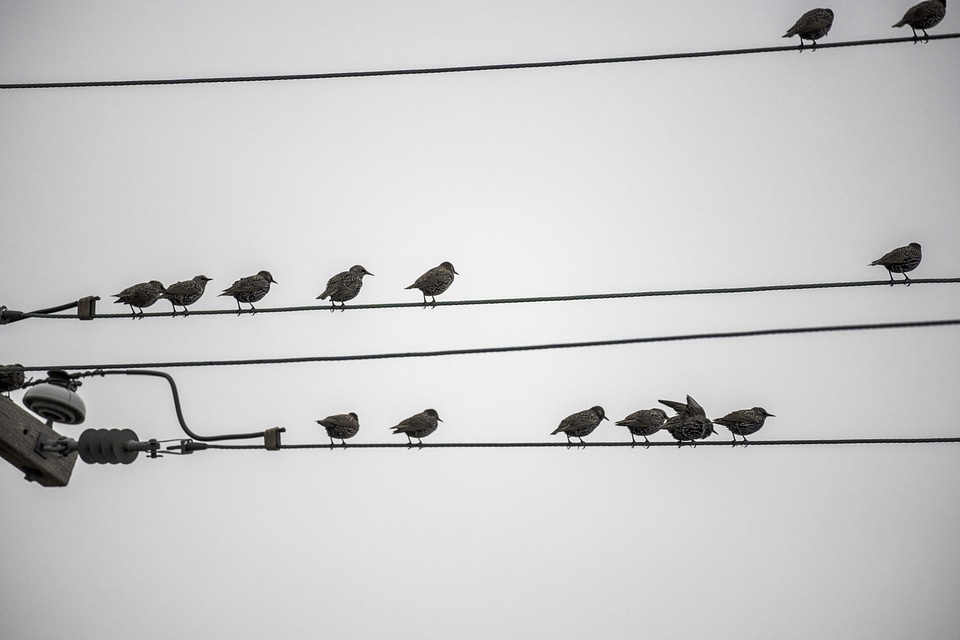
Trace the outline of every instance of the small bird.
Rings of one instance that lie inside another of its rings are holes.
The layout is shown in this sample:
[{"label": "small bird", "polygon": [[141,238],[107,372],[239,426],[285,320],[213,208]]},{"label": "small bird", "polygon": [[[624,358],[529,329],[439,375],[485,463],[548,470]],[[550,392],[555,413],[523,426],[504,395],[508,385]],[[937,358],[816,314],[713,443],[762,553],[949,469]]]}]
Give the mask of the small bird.
[{"label": "small bird", "polygon": [[196,302],[204,294],[206,283],[212,279],[204,275],[199,275],[189,280],[178,282],[164,289],[161,297],[169,300],[173,308],[173,314],[176,315],[176,306],[180,306],[184,307],[183,316],[188,314],[186,307]]},{"label": "small bird", "polygon": [[754,408],[739,410],[729,413],[721,418],[714,419],[713,422],[727,427],[733,436],[733,444],[736,445],[737,441],[736,436],[740,435],[743,439],[744,446],[747,442],[746,436],[757,432],[764,424],[766,417],[776,417],[769,413],[762,407],[752,407]]},{"label": "small bird", "polygon": [[454,275],[460,275],[455,270],[453,265],[449,262],[444,262],[439,265],[429,270],[422,275],[411,285],[404,289],[418,289],[422,291],[424,302],[424,308],[427,304],[426,298],[429,294],[433,299],[431,304],[436,305],[435,296],[440,294],[447,290],[454,280]]},{"label": "small bird", "polygon": [[667,414],[662,409],[656,408],[639,410],[629,415],[621,421],[616,422],[616,425],[627,427],[631,435],[633,443],[636,444],[636,440],[635,436],[643,436],[645,443],[645,447],[649,447],[649,443],[648,436],[653,435],[662,428],[664,423],[667,419]]},{"label": "small bird", "polygon": [[921,247],[918,243],[910,243],[909,245],[897,248],[889,252],[880,258],[872,262],[867,266],[883,266],[888,270],[890,278],[890,285],[895,284],[892,274],[895,272],[904,274],[904,283],[909,286],[909,278],[905,273],[915,269],[920,263],[922,258]]},{"label": "small bird", "polygon": [[332,301],[331,312],[336,306],[336,302],[341,302],[341,311],[345,306],[344,302],[354,298],[359,294],[365,275],[374,276],[361,265],[354,265],[349,270],[338,273],[329,279],[325,290],[316,298],[324,301],[328,296]]},{"label": "small bird", "polygon": [[250,304],[250,311],[255,312],[256,310],[253,303],[259,301],[269,292],[271,283],[276,283],[269,271],[263,270],[252,276],[244,277],[238,280],[222,292],[219,296],[233,296],[237,302],[239,315],[241,311],[240,302]]},{"label": "small bird", "polygon": [[690,396],[686,395],[686,403],[667,400],[658,400],[663,404],[675,410],[677,414],[667,419],[662,428],[668,431],[678,442],[678,446],[682,446],[683,441],[689,441],[695,444],[695,440],[704,439],[716,433],[702,406]]},{"label": "small bird", "polygon": [[139,317],[142,318],[144,313],[142,308],[152,306],[161,296],[164,291],[164,286],[160,281],[154,280],[147,282],[142,282],[131,286],[112,296],[119,299],[113,302],[130,306],[133,319],[138,317],[135,308],[139,308]]},{"label": "small bird", "polygon": [[422,446],[422,438],[432,434],[438,427],[438,422],[442,422],[437,413],[434,409],[428,408],[422,412],[412,416],[402,421],[397,425],[391,428],[394,434],[405,434],[408,438],[408,444],[412,447],[412,438],[417,438],[419,446]]},{"label": "small bird", "polygon": [[915,5],[908,10],[900,21],[891,27],[898,28],[906,25],[910,26],[913,31],[913,36],[915,43],[918,39],[917,28],[923,32],[923,41],[928,43],[929,39],[926,29],[933,27],[940,23],[944,17],[946,12],[946,0],[926,0]]},{"label": "small bird", "polygon": [[316,422],[324,427],[330,439],[330,447],[333,448],[334,444],[334,438],[340,439],[342,446],[346,447],[345,440],[354,436],[358,433],[360,427],[357,414],[352,412],[346,414],[340,414],[329,416]]},{"label": "small bird", "polygon": [[562,432],[567,437],[568,445],[571,444],[571,437],[575,437],[580,439],[580,444],[584,444],[583,437],[590,434],[595,430],[602,420],[609,420],[605,416],[605,410],[600,406],[594,406],[589,409],[570,415],[563,419],[559,425],[551,434],[552,435]]},{"label": "small bird", "polygon": [[25,382],[25,372],[22,364],[14,364],[12,365],[4,365],[0,366],[0,393],[5,393],[9,398],[9,393],[22,387]]},{"label": "small bird", "polygon": [[803,39],[812,41],[813,50],[816,48],[816,40],[825,36],[829,31],[832,25],[834,17],[833,10],[826,8],[817,8],[809,11],[802,15],[798,21],[784,34],[783,38],[789,38],[795,35],[799,36],[801,52],[804,48]]}]

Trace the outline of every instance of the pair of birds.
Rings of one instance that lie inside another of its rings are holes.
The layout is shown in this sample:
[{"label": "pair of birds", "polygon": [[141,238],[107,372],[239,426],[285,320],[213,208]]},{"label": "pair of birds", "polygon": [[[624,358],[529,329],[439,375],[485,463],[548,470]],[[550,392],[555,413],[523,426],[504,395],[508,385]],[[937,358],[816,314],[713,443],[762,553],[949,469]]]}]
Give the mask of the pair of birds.
[{"label": "pair of birds", "polygon": [[[157,280],[135,284],[114,295],[117,299],[115,303],[129,305],[134,318],[138,317],[136,309],[139,309],[139,317],[143,317],[143,309],[150,306],[160,299],[170,300],[175,315],[178,306],[183,307],[184,316],[188,314],[187,307],[197,301],[204,294],[206,285],[212,279],[204,275],[199,275],[189,280],[181,281],[167,287]],[[263,270],[252,276],[245,277],[238,280],[219,295],[224,296],[232,296],[238,303],[238,314],[241,310],[240,303],[247,303],[255,311],[253,303],[259,301],[269,292],[271,284],[276,284],[269,271]]]},{"label": "pair of birds", "polygon": [[[329,279],[325,289],[317,298],[321,300],[330,299],[332,304],[331,310],[335,309],[337,301],[341,303],[341,310],[345,307],[345,302],[354,299],[359,293],[363,283],[363,277],[367,275],[374,275],[361,265],[355,265],[348,270],[338,273]],[[416,281],[404,289],[419,289],[423,295],[424,306],[427,305],[427,295],[432,298],[431,304],[436,305],[436,295],[440,295],[449,288],[458,272],[456,272],[452,263],[446,261],[435,267],[430,269],[419,277]]]},{"label": "pair of birds", "polygon": [[[643,437],[645,444],[649,446],[648,437],[665,428],[681,445],[685,441],[695,442],[715,434],[714,423],[726,426],[733,434],[733,444],[737,442],[736,436],[740,435],[746,444],[746,436],[757,432],[763,425],[767,417],[776,417],[761,407],[739,410],[729,413],[721,418],[710,421],[701,405],[688,395],[685,403],[667,400],[658,401],[673,409],[677,414],[668,418],[666,412],[658,408],[640,410],[631,414],[615,424],[627,427],[635,445],[637,436]],[[578,438],[583,444],[583,437],[593,432],[602,420],[608,420],[601,405],[565,417],[551,435],[562,433],[567,436],[568,444],[572,443],[571,437]]]},{"label": "pair of birds", "polygon": [[[407,436],[409,446],[413,445],[412,439],[416,438],[422,447],[422,438],[432,434],[438,427],[438,423],[442,422],[436,410],[429,408],[404,420],[391,428],[394,434],[403,434]],[[330,440],[330,447],[334,447],[334,439],[339,439],[342,446],[346,447],[345,440],[351,438],[357,434],[360,427],[358,417],[356,413],[351,412],[346,414],[338,414],[329,416],[316,422],[324,427]]]},{"label": "pair of birds", "polygon": [[[925,41],[929,39],[926,30],[940,23],[946,14],[946,0],[926,0],[909,8],[901,20],[891,27],[896,28],[909,25],[913,31],[914,40],[918,40],[917,29],[922,30]],[[815,49],[817,40],[827,35],[832,25],[834,17],[833,10],[826,8],[816,8],[805,13],[786,33],[783,37],[788,38],[799,35],[801,50],[803,46],[803,40],[810,40]]]}]

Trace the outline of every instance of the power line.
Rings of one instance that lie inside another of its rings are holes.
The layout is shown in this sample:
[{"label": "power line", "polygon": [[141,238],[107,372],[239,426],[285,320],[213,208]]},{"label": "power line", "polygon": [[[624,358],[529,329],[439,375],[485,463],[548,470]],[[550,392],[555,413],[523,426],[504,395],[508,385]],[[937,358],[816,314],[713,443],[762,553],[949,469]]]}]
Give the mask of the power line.
[{"label": "power line", "polygon": [[[890,280],[871,281],[766,285],[748,287],[651,291],[514,298],[437,301],[435,306],[466,306],[561,302],[632,298],[767,292],[780,291],[879,286],[890,286]],[[264,313],[275,313],[331,311],[331,305],[313,305],[258,309],[254,311],[246,309],[239,312],[235,309],[203,310],[190,311],[189,316],[236,315],[252,315]],[[408,308],[423,308],[423,302],[406,302],[402,303],[356,304],[344,306],[343,310],[362,310]],[[1,308],[0,317],[4,314],[15,316],[16,320],[30,318],[59,319],[78,319],[78,315],[61,315],[44,311],[28,312],[17,312]],[[941,284],[960,283],[960,278],[926,278],[908,280],[914,284]],[[131,319],[131,313],[115,313],[103,314],[97,313],[89,319]],[[164,312],[149,312],[137,317],[152,318],[182,316],[182,313]],[[905,281],[898,279],[897,284]]]},{"label": "power line", "polygon": [[[801,48],[797,45],[673,53],[621,57],[478,65],[424,68],[303,74],[164,79],[33,83],[14,83],[0,84],[0,89],[26,89],[104,87],[230,83],[294,80],[310,80],[453,73],[477,71],[515,70],[524,69],[577,66],[712,57],[781,52],[796,52]],[[912,42],[917,40],[912,37],[898,37],[817,44],[816,50],[836,48]],[[942,40],[960,38],[960,33],[929,36],[928,40]]]},{"label": "power line", "polygon": [[314,356],[226,360],[109,364],[25,366],[23,371],[44,371],[56,369],[73,370],[154,369],[163,368],[227,366],[306,363],[313,362],[335,362],[483,354],[552,350],[560,349],[626,345],[722,338],[737,338],[782,335],[906,328],[927,328],[960,325],[960,319],[848,325],[836,325],[707,333],[666,336],[515,346],[456,349],[430,351],[331,356]]}]

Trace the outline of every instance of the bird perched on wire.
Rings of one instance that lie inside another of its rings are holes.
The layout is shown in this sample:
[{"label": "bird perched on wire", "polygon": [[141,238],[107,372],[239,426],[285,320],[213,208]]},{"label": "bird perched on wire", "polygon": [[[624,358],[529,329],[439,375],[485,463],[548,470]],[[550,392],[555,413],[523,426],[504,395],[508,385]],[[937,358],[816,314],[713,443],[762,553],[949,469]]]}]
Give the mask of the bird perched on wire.
[{"label": "bird perched on wire", "polygon": [[909,286],[909,278],[905,273],[915,269],[920,263],[922,258],[921,247],[918,243],[910,243],[909,245],[897,248],[889,252],[880,258],[870,263],[868,266],[883,266],[888,270],[890,278],[890,285],[896,284],[892,274],[895,272],[904,274],[904,283]]},{"label": "bird perched on wire", "polygon": [[204,294],[206,283],[212,280],[204,275],[199,275],[189,280],[178,282],[164,289],[161,297],[169,300],[173,308],[173,315],[177,313],[176,307],[180,306],[184,307],[183,312],[184,317],[188,314],[186,307],[196,302]]},{"label": "bird perched on wire", "polygon": [[424,305],[426,308],[427,302],[426,298],[428,295],[432,297],[432,305],[436,304],[435,296],[441,294],[447,290],[452,283],[455,275],[460,275],[455,270],[453,265],[446,261],[435,267],[429,270],[422,275],[411,285],[404,289],[420,289],[423,295]]},{"label": "bird perched on wire", "polygon": [[801,52],[804,47],[803,40],[810,40],[814,49],[816,48],[816,40],[826,36],[832,25],[834,17],[833,10],[826,8],[817,8],[804,13],[790,29],[784,34],[783,38],[789,38],[795,35],[799,36]]},{"label": "bird perched on wire", "polygon": [[358,433],[360,427],[357,414],[352,412],[346,414],[337,414],[315,421],[319,424],[324,427],[330,439],[330,445],[332,449],[334,445],[334,438],[340,439],[342,446],[346,447],[345,440],[354,436]]},{"label": "bird perched on wire", "polygon": [[673,409],[677,413],[666,420],[662,428],[668,431],[678,442],[680,447],[684,441],[689,441],[695,444],[696,440],[704,439],[715,433],[712,421],[706,417],[705,411],[701,405],[689,395],[686,395],[686,403],[667,400],[658,400],[663,404]]},{"label": "bird perched on wire", "polygon": [[351,300],[359,294],[365,275],[374,276],[361,265],[354,265],[349,270],[338,273],[329,279],[325,289],[316,299],[323,300],[329,297],[332,303],[331,312],[336,306],[336,302],[341,302],[341,310],[345,307],[345,301]]},{"label": "bird perched on wire", "polygon": [[714,419],[713,423],[722,425],[727,427],[733,436],[733,444],[736,445],[737,441],[736,436],[740,435],[743,439],[744,446],[747,442],[746,436],[754,433],[763,427],[766,417],[776,417],[769,413],[762,407],[754,407],[749,409],[738,410],[727,414],[721,418]]},{"label": "bird perched on wire", "polygon": [[160,298],[164,291],[164,286],[160,281],[154,280],[147,282],[142,282],[131,286],[114,295],[118,299],[113,302],[127,305],[131,307],[132,317],[136,318],[138,317],[136,309],[139,309],[139,317],[144,316],[143,308],[151,306]]},{"label": "bird perched on wire", "polygon": [[276,283],[269,271],[263,270],[254,275],[242,278],[238,280],[222,292],[219,296],[233,296],[237,302],[239,315],[241,311],[240,302],[249,304],[252,312],[256,311],[253,303],[259,301],[269,292],[271,283]]},{"label": "bird perched on wire", "polygon": [[633,443],[636,444],[636,436],[644,437],[645,447],[649,447],[649,443],[648,436],[652,435],[659,431],[667,419],[667,414],[662,409],[656,408],[640,410],[630,414],[621,421],[616,422],[616,425],[627,427],[631,435]]},{"label": "bird perched on wire", "polygon": [[563,419],[555,430],[550,435],[554,435],[562,432],[567,438],[568,445],[571,444],[571,437],[579,438],[580,444],[584,444],[583,437],[588,435],[594,431],[602,420],[609,420],[605,416],[605,410],[600,406],[594,406],[589,409],[572,414]]},{"label": "bird perched on wire", "polygon": [[438,427],[438,422],[442,422],[436,410],[429,408],[422,412],[412,416],[400,422],[398,425],[391,427],[394,434],[405,434],[408,438],[408,444],[412,446],[412,438],[418,438],[418,445],[422,446],[422,438],[432,434]]},{"label": "bird perched on wire", "polygon": [[9,392],[21,388],[25,382],[25,372],[22,364],[14,364],[12,365],[4,365],[0,366],[0,393],[6,393],[9,398]]},{"label": "bird perched on wire", "polygon": [[926,0],[915,5],[908,9],[901,20],[891,27],[898,28],[906,25],[910,26],[913,31],[913,36],[915,43],[918,39],[917,28],[923,32],[923,41],[926,42],[930,39],[925,29],[932,28],[941,22],[945,15],[946,11],[946,0]]}]

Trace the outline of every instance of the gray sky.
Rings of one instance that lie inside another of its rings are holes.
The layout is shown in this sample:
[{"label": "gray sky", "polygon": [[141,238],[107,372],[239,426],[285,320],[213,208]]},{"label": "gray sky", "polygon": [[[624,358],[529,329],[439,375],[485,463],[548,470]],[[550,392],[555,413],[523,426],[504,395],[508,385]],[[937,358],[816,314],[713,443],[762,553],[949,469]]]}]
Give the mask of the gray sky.
[{"label": "gray sky", "polygon": [[[109,296],[138,281],[214,278],[194,309],[229,309],[234,302],[215,295],[240,277],[268,268],[278,282],[259,307],[311,305],[330,276],[359,262],[372,272],[356,303],[417,302],[420,293],[403,289],[428,268],[449,259],[461,274],[442,300],[884,279],[886,270],[865,265],[896,246],[919,241],[925,257],[914,278],[958,275],[959,43],[949,40],[796,53],[517,71],[273,83],[1,91],[0,98],[2,305],[25,311],[99,294],[101,312],[121,311]],[[955,638],[960,619],[957,444],[835,447],[468,450],[210,451],[116,467],[77,465],[69,488],[45,490],[0,463],[0,636],[11,639],[221,637],[456,638]],[[285,443],[327,442],[315,419],[352,410],[360,415],[358,442],[403,442],[387,428],[430,406],[445,420],[431,442],[546,441],[563,416],[600,403],[612,420],[689,392],[714,416],[760,404],[776,415],[754,439],[956,436],[960,350],[955,327],[707,341],[496,355],[343,363],[175,369],[187,422],[206,435],[286,426]],[[113,2],[0,4],[0,83],[308,73],[606,57],[787,44],[780,37],[810,5],[796,2],[693,2],[679,10],[651,2],[401,2]],[[93,321],[28,320],[0,328],[0,360],[31,366],[355,354],[611,339],[719,331],[960,317],[956,285],[913,286],[540,304]],[[85,381],[86,424],[59,430],[76,438],[83,428],[132,427],[142,439],[181,437],[165,383],[119,376]],[[892,28],[909,2],[832,2],[837,19],[825,42],[910,35]],[[587,441],[625,441],[627,431],[605,422]],[[931,33],[957,32],[955,13]]]}]

